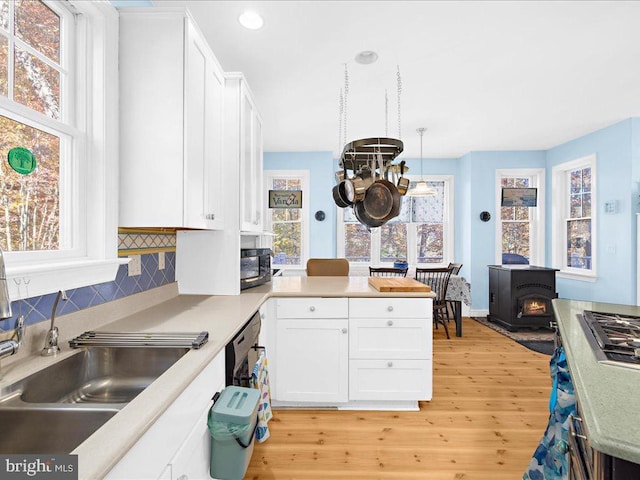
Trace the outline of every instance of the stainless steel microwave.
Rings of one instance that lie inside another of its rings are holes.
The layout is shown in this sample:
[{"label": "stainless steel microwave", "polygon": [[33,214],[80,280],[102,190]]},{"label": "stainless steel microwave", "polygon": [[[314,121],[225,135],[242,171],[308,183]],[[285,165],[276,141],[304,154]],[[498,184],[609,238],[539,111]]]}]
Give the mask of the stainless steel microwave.
[{"label": "stainless steel microwave", "polygon": [[267,283],[271,280],[271,258],[272,254],[271,249],[263,248],[257,249],[241,249],[240,262],[240,286],[241,290]]}]

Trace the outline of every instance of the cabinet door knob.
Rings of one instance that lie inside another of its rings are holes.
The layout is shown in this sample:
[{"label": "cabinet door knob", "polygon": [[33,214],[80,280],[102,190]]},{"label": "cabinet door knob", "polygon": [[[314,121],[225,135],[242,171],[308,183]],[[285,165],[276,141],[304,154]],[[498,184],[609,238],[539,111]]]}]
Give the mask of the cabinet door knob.
[{"label": "cabinet door knob", "polygon": [[390,313],[391,312],[393,311],[393,306],[388,306],[387,309]]},{"label": "cabinet door knob", "polygon": [[344,328],[341,330],[343,334],[346,334],[348,332],[347,328]]},{"label": "cabinet door knob", "polygon": [[387,323],[388,326],[393,326],[393,324],[394,324],[392,320],[388,320]]},{"label": "cabinet door knob", "polygon": [[189,477],[188,476],[183,474],[183,475],[180,476],[176,479],[179,480],[188,480]]},{"label": "cabinet door knob", "polygon": [[387,367],[393,367],[393,362],[389,361],[387,364]]},{"label": "cabinet door knob", "polygon": [[315,306],[310,306],[309,310],[312,312],[314,312],[316,310]]}]

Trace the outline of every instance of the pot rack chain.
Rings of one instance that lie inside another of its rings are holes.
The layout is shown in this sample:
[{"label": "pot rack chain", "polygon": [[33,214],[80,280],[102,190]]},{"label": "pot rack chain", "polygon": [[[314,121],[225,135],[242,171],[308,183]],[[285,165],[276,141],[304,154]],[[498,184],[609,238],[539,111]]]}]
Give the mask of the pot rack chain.
[{"label": "pot rack chain", "polygon": [[347,141],[347,121],[348,117],[347,113],[349,86],[349,77],[347,64],[345,62],[344,67],[344,119],[343,126],[344,132],[343,141],[343,145],[346,145]]},{"label": "pot rack chain", "polygon": [[398,124],[398,139],[402,139],[401,130],[401,100],[402,84],[402,80],[400,72],[399,65],[397,65],[397,102]]},{"label": "pot rack chain", "polygon": [[387,89],[385,89],[385,137],[388,137],[388,98]]},{"label": "pot rack chain", "polygon": [[337,151],[340,152],[344,144],[342,140],[343,132],[343,125],[344,107],[344,103],[343,90],[341,87],[339,98],[339,119],[338,142],[338,147]]}]

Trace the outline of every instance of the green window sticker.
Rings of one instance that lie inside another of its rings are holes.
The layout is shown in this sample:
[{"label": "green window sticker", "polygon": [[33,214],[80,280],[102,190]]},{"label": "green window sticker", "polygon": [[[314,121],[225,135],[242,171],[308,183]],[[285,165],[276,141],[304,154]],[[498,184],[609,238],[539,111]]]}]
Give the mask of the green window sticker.
[{"label": "green window sticker", "polygon": [[14,147],[8,153],[8,162],[12,169],[18,173],[23,175],[27,175],[33,172],[37,168],[36,159],[32,152],[26,148],[22,147]]}]

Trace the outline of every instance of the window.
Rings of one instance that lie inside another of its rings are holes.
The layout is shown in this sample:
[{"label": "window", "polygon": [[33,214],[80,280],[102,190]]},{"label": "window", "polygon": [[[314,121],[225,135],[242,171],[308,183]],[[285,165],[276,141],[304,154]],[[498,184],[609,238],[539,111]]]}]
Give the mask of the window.
[{"label": "window", "polygon": [[[50,293],[62,288],[73,288],[112,280],[117,270],[117,209],[112,199],[117,193],[117,13],[110,5],[98,2],[30,0],[0,1],[0,157],[7,158],[7,153],[15,147],[25,147],[35,155],[37,168],[31,174],[21,175],[3,161],[0,166],[0,246],[5,252],[8,276],[17,281],[9,283],[11,300]],[[22,279],[30,285],[29,291],[16,289]]]},{"label": "window", "polygon": [[[544,169],[507,169],[496,171],[496,211],[501,212],[496,225],[496,264],[521,264],[544,265]],[[509,188],[537,188],[537,195],[538,199],[536,207],[525,207],[521,206],[507,207],[501,206],[501,194],[504,187]]]},{"label": "window", "polygon": [[[7,158],[7,154],[13,147],[26,147],[36,156],[37,168],[29,175],[21,175],[4,163],[0,168],[1,207],[0,225],[4,234],[0,239],[0,247],[7,251],[56,250],[70,246],[70,238],[61,237],[60,227],[72,219],[60,221],[60,191],[73,190],[71,185],[61,185],[65,170],[69,170],[70,156],[61,152],[70,152],[75,140],[71,123],[74,97],[67,95],[61,96],[61,85],[67,85],[72,73],[70,48],[66,47],[62,56],[61,41],[63,31],[66,38],[74,38],[72,12],[58,6],[56,10],[41,1],[17,0],[13,2],[3,2],[0,36],[2,40],[0,92],[10,101],[25,107],[22,119],[7,103],[8,111],[0,113],[0,129],[3,133],[0,143],[0,157]],[[62,211],[63,217],[70,212]]]},{"label": "window", "polygon": [[272,241],[273,263],[274,268],[304,268],[308,257],[309,236],[308,232],[309,190],[309,171],[280,171],[266,170],[267,190],[302,190],[302,208],[267,208],[267,229],[273,232],[274,236]]},{"label": "window", "polygon": [[447,265],[453,257],[453,199],[451,193],[453,189],[453,178],[449,176],[435,177],[427,177],[427,184],[436,190],[436,195],[422,198],[403,196],[400,214],[381,227],[369,230],[357,221],[352,208],[338,209],[338,256],[346,258],[353,264],[372,265],[391,264],[397,260],[406,259],[410,265],[429,266]]},{"label": "window", "polygon": [[595,277],[596,272],[595,249],[595,213],[592,209],[595,199],[596,157],[593,155],[553,167],[554,194],[558,199],[558,203],[554,202],[554,266],[567,276],[586,277]]}]

